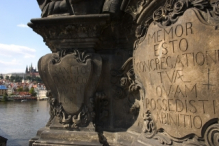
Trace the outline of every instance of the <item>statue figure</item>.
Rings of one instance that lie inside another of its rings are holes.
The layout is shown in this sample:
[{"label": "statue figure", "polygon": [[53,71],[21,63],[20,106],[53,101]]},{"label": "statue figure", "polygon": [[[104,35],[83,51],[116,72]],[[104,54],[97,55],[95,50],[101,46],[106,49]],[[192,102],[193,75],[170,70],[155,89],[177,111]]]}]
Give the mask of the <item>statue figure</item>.
[{"label": "statue figure", "polygon": [[71,7],[74,2],[78,2],[82,0],[37,0],[38,3],[42,12],[41,16],[44,17],[46,17],[50,15],[61,14],[65,15],[69,15],[74,14],[72,7]]},{"label": "statue figure", "polygon": [[[119,12],[121,4],[128,0],[96,0],[90,1],[92,0],[87,1],[81,0],[37,0],[37,1],[42,12],[41,15],[43,17],[53,16],[60,15],[74,15],[82,13],[82,14],[86,14],[103,13],[101,12],[108,13],[114,13],[114,14]],[[86,2],[89,8],[85,8],[86,11],[87,9],[87,12],[84,12],[84,9],[85,5],[84,4],[80,5],[80,1],[81,3],[82,1]],[[90,5],[95,5],[91,7],[90,6]]]}]

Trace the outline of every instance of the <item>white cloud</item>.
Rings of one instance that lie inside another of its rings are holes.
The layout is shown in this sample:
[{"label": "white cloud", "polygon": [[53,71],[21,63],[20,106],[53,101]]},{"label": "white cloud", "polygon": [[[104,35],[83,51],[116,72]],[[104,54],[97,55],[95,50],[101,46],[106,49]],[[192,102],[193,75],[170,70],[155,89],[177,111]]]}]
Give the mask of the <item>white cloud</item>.
[{"label": "white cloud", "polygon": [[7,57],[12,57],[12,55],[2,54],[0,54],[0,56]]},{"label": "white cloud", "polygon": [[7,68],[3,70],[3,72],[0,71],[0,75],[2,72],[3,74],[8,73],[24,73],[26,71],[22,68],[17,69],[11,68]]},{"label": "white cloud", "polygon": [[16,26],[24,28],[28,28],[29,27],[25,24],[19,24]]},{"label": "white cloud", "polygon": [[2,59],[1,57],[0,64],[0,73],[3,73],[16,72],[20,71],[22,68],[24,73],[24,70],[22,66],[22,62],[21,64],[20,60],[15,59],[11,60],[2,60]]},{"label": "white cloud", "polygon": [[13,65],[21,65],[21,63],[16,59],[14,59],[10,61],[9,62],[0,60],[0,64],[7,66],[10,65],[10,66]]},{"label": "white cloud", "polygon": [[1,55],[8,56],[20,57],[21,56],[25,58],[34,58],[35,56],[35,54],[36,50],[25,46],[16,45],[10,44],[12,45],[4,44],[0,44],[0,49]]},{"label": "white cloud", "polygon": [[36,56],[36,50],[32,48],[25,46],[10,44],[1,44],[0,42],[0,73],[20,72],[24,72],[26,68],[26,64],[27,65],[29,66],[32,62],[34,66],[36,66],[38,59]]}]

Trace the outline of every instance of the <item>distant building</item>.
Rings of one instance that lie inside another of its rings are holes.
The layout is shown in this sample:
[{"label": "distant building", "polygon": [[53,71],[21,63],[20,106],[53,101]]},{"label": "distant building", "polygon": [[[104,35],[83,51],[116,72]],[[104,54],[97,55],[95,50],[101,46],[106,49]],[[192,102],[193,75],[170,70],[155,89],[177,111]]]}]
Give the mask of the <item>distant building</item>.
[{"label": "distant building", "polygon": [[7,89],[5,85],[0,85],[0,96],[2,96],[7,93]]},{"label": "distant building", "polygon": [[26,77],[26,73],[8,73],[6,74],[2,74],[4,79],[6,79],[7,75],[10,79],[11,76],[13,76]]},{"label": "distant building", "polygon": [[47,90],[38,90],[37,95],[37,100],[44,100],[49,98],[46,96]]},{"label": "distant building", "polygon": [[10,85],[8,85],[7,92],[8,95],[10,95],[14,93],[14,88]]},{"label": "distant building", "polygon": [[5,138],[1,136],[0,136],[0,146],[6,146],[7,144],[7,140],[9,140]]},{"label": "distant building", "polygon": [[18,96],[21,97],[25,98],[30,97],[31,97],[31,94],[28,92],[19,92]]},{"label": "distant building", "polygon": [[35,69],[32,65],[31,63],[30,67],[27,66],[24,72],[24,73],[19,72],[11,73],[4,74],[0,74],[1,77],[2,75],[4,79],[7,79],[7,75],[10,80],[11,76],[15,76],[16,78],[16,76],[21,77],[23,78],[22,82],[25,82],[26,77],[29,77],[27,76],[32,77],[40,77],[39,73],[36,67]]},{"label": "distant building", "polygon": [[30,65],[29,69],[27,65],[25,72],[26,76],[36,77],[40,77],[39,73],[36,67],[34,70],[34,68],[31,63],[31,67]]},{"label": "distant building", "polygon": [[43,100],[48,99],[47,95],[46,97],[47,91],[44,85],[43,84],[39,84],[38,82],[37,87],[33,86],[35,91],[37,94],[37,100]]}]

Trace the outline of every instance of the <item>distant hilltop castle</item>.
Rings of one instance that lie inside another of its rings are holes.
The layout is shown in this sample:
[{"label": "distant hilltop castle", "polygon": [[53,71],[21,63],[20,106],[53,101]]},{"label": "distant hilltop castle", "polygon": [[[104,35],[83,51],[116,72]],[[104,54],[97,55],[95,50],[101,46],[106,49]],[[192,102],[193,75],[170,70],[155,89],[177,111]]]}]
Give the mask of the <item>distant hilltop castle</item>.
[{"label": "distant hilltop castle", "polygon": [[31,65],[28,69],[28,65],[26,68],[25,73],[28,74],[35,73],[39,73],[36,67],[35,69],[34,69],[31,62]]},{"label": "distant hilltop castle", "polygon": [[8,75],[9,79],[11,76],[17,76],[25,78],[29,76],[32,77],[40,77],[38,70],[38,69],[33,67],[31,62],[31,65],[29,67],[27,66],[25,71],[24,72],[24,73],[15,72],[13,73],[1,74],[5,80]]},{"label": "distant hilltop castle", "polygon": [[34,77],[32,76],[39,77],[40,77],[39,73],[36,67],[35,70],[33,66],[32,67],[32,62],[31,65],[28,69],[28,65],[26,68],[25,72],[26,76],[31,76]]}]

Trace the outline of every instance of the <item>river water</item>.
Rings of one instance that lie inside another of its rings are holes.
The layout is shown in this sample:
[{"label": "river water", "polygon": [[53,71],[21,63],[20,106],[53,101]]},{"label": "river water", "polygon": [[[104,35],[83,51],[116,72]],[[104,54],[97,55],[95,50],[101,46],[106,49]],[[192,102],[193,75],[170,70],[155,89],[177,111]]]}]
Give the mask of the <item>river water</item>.
[{"label": "river water", "polygon": [[28,141],[35,136],[37,132],[40,128],[45,127],[46,124],[49,118],[49,103],[46,101],[35,101],[19,102],[15,102],[11,101],[13,102],[5,102],[7,103],[0,102],[0,136],[2,136],[8,139],[7,144],[7,146],[28,146]]}]

